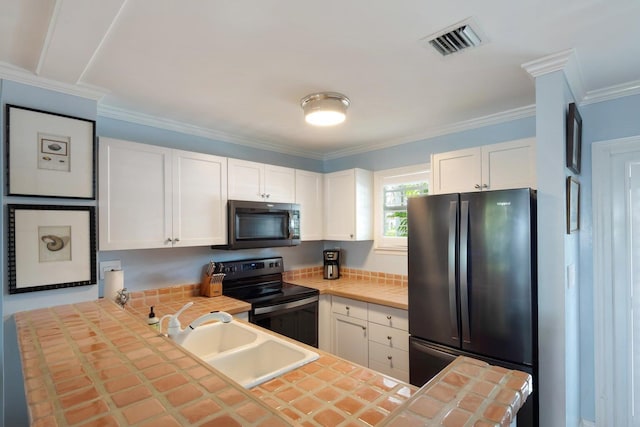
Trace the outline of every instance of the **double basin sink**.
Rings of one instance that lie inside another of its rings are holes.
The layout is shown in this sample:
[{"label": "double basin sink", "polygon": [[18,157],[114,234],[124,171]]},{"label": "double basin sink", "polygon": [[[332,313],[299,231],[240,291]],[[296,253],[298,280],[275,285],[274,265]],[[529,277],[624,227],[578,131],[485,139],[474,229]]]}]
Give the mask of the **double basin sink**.
[{"label": "double basin sink", "polygon": [[238,321],[234,320],[227,323],[219,322],[202,325],[189,332],[181,344],[184,348],[244,387],[249,389],[319,358],[319,354],[303,347]]}]

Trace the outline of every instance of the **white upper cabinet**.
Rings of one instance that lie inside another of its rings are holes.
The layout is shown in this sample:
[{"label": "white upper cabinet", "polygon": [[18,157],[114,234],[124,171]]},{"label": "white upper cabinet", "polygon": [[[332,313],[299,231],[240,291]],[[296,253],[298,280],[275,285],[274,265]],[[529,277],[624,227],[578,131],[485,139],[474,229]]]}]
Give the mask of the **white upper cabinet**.
[{"label": "white upper cabinet", "polygon": [[325,174],[324,180],[325,200],[325,226],[324,235],[326,240],[350,241],[355,240],[373,240],[372,223],[373,176],[372,172],[361,169],[350,169],[337,172]]},{"label": "white upper cabinet", "polygon": [[437,194],[476,191],[496,190],[513,188],[536,187],[536,169],[535,138],[525,139],[436,154],[432,155],[432,193]]},{"label": "white upper cabinet", "polygon": [[173,150],[173,232],[174,246],[203,246],[227,243],[227,217],[226,213],[227,195],[227,158],[178,150]]},{"label": "white upper cabinet", "polygon": [[474,191],[474,186],[481,182],[481,148],[474,148],[443,153],[434,154],[432,160],[432,187],[431,192],[435,194]]},{"label": "white upper cabinet", "polygon": [[482,151],[482,169],[483,173],[482,184],[482,189],[495,190],[514,188],[537,188],[536,161],[536,151],[535,138],[529,138],[510,142],[490,145],[485,147]]},{"label": "white upper cabinet", "polygon": [[228,199],[235,200],[268,201],[286,203],[293,203],[295,199],[295,169],[230,158],[228,161]]},{"label": "white upper cabinet", "polygon": [[323,240],[323,226],[324,222],[323,207],[324,202],[323,191],[323,174],[301,170],[295,170],[295,203],[300,204],[301,210],[301,217],[300,221],[301,231],[301,240],[305,241],[318,240]]},{"label": "white upper cabinet", "polygon": [[112,250],[226,244],[226,158],[100,137],[99,152],[99,250]]},{"label": "white upper cabinet", "polygon": [[290,203],[294,203],[296,194],[295,187],[295,170],[291,168],[277,166],[265,164],[264,167],[265,172],[264,175],[264,192],[267,201]]}]

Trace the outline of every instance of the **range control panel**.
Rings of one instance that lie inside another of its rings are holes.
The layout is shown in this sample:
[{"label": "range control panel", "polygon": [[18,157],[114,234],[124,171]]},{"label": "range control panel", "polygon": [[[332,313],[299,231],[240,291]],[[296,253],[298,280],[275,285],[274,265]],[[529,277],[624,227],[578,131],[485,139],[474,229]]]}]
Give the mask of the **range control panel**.
[{"label": "range control panel", "polygon": [[235,280],[281,273],[284,271],[282,257],[272,257],[274,258],[252,259],[223,262],[223,271],[225,274],[224,282]]}]

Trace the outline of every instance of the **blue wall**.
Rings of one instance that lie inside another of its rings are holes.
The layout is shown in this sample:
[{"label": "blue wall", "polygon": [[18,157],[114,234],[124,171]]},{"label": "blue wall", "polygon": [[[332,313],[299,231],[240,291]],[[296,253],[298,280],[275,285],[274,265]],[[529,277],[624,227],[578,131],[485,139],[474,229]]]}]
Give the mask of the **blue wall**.
[{"label": "blue wall", "polygon": [[[4,250],[6,246],[5,225],[0,228],[0,245],[2,253],[2,275],[4,284],[2,291],[2,325],[3,333],[0,350],[4,357],[3,376],[3,389],[11,392],[0,395],[0,405],[3,409],[3,421],[5,426],[19,426],[28,425],[21,367],[14,321],[11,315],[17,311],[75,302],[97,299],[97,285],[15,295],[9,295],[6,283],[7,271]],[[0,138],[2,170],[6,170],[4,164],[6,158],[4,125],[6,104],[12,104],[95,120],[97,105],[95,101],[46,90],[9,81],[3,80],[0,95],[0,102],[2,113]],[[91,201],[78,202],[70,200],[5,196],[4,172],[0,180],[3,190],[1,219],[3,225],[6,204],[11,203],[73,204],[96,205]]]},{"label": "blue wall", "polygon": [[97,136],[102,136],[161,146],[222,156],[312,171],[323,172],[323,161],[265,150],[237,144],[232,144],[192,135],[152,127],[129,122],[102,117],[99,117],[97,125]]},{"label": "blue wall", "polygon": [[535,136],[535,116],[470,130],[463,131],[421,140],[365,153],[325,161],[324,172],[332,172],[356,167],[374,171],[406,166],[423,163],[429,163],[431,154],[496,143],[525,138]]}]

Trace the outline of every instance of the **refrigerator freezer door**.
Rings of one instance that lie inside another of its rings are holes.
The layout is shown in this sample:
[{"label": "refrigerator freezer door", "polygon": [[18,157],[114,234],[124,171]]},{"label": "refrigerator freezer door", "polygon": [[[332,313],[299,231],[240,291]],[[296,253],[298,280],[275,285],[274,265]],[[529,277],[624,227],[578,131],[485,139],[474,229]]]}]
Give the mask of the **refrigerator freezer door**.
[{"label": "refrigerator freezer door", "polygon": [[409,367],[410,371],[410,384],[421,387],[448,365],[455,360],[458,354],[451,352],[444,351],[424,341],[411,337],[410,336],[409,343],[410,363]]},{"label": "refrigerator freezer door", "polygon": [[409,307],[409,330],[412,335],[450,346],[460,346],[457,281],[458,225],[459,194],[445,194],[410,198],[408,202],[408,261],[409,283],[408,287]]},{"label": "refrigerator freezer door", "polygon": [[534,273],[532,273],[532,253],[535,236],[530,189],[510,190],[461,194],[461,204],[468,207],[468,215],[461,215],[461,229],[469,229],[460,235],[467,240],[461,243],[460,282],[462,330],[463,334],[462,349],[494,358],[521,364],[532,365],[534,361],[533,318]]}]

